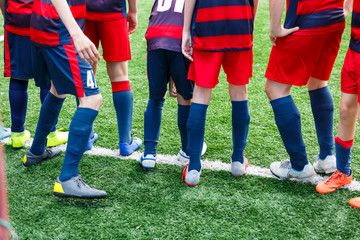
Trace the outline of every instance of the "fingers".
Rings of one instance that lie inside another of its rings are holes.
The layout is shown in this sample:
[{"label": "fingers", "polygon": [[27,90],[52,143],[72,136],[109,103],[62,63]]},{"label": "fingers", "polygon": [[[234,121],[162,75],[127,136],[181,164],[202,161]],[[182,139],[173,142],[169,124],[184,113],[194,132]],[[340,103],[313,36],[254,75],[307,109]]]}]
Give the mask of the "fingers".
[{"label": "fingers", "polygon": [[292,27],[294,28],[286,29],[285,30],[287,34],[285,36],[289,35],[290,34],[299,30],[299,27]]},{"label": "fingers", "polygon": [[182,50],[183,55],[188,59],[191,61],[193,61],[193,56],[192,58],[193,54],[193,48],[191,47],[183,47]]}]

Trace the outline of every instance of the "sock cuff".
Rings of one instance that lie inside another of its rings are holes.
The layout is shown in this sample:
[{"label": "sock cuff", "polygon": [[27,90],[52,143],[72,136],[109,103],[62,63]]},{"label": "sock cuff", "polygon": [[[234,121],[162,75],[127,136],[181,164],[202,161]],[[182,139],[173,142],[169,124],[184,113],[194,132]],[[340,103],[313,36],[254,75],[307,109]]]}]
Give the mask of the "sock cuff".
[{"label": "sock cuff", "polygon": [[293,102],[293,100],[291,96],[292,95],[289,95],[284,97],[276,99],[270,101],[270,105],[271,104],[273,108],[288,102]]},{"label": "sock cuff", "polygon": [[179,108],[185,109],[189,109],[191,105],[186,105],[178,104],[178,108],[181,109]]},{"label": "sock cuff", "polygon": [[206,116],[206,112],[207,112],[208,105],[204,104],[192,103],[191,102],[190,113],[189,117],[190,116],[192,115],[191,112],[195,111],[196,112],[201,116]]},{"label": "sock cuff", "polygon": [[19,79],[10,78],[9,89],[9,90],[26,91],[27,91],[28,86],[28,82],[30,81],[26,80],[17,80]]},{"label": "sock cuff", "polygon": [[329,86],[324,86],[326,87],[318,88],[320,89],[310,90],[308,91],[310,95],[317,94],[324,92],[328,92],[330,91],[328,87]]},{"label": "sock cuff", "polygon": [[98,111],[94,110],[94,109],[78,107],[74,115],[73,119],[75,119],[82,122],[90,124],[92,124],[98,114]]},{"label": "sock cuff", "polygon": [[46,97],[47,99],[48,97],[47,101],[51,101],[49,102],[57,104],[62,104],[64,102],[65,98],[59,98],[54,95],[49,91]]},{"label": "sock cuff", "polygon": [[335,138],[335,142],[339,145],[345,148],[350,148],[354,145],[353,144],[354,139],[353,139],[346,141],[341,140],[338,136],[336,137]]},{"label": "sock cuff", "polygon": [[112,88],[112,93],[125,91],[129,91],[131,90],[130,81],[128,80],[123,81],[111,82]]}]

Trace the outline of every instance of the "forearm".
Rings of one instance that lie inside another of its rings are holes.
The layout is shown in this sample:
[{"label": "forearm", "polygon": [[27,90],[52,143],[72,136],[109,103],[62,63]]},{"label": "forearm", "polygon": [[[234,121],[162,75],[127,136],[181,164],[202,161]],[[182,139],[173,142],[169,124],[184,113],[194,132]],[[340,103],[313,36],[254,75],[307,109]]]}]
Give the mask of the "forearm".
[{"label": "forearm", "polygon": [[284,9],[285,4],[285,0],[269,0],[269,4],[270,20],[270,34],[274,31],[279,31],[277,30],[281,29],[282,24],[281,23],[282,14]]},{"label": "forearm", "polygon": [[353,0],[345,0],[344,5],[344,12],[346,18],[348,14],[352,11],[353,5]]},{"label": "forearm", "polygon": [[79,26],[76,22],[70,10],[70,8],[66,1],[67,0],[51,0],[60,17],[66,28],[70,34],[73,38],[77,36],[82,34],[82,31]]},{"label": "forearm", "polygon": [[1,11],[3,15],[4,17],[5,15],[5,10],[6,0],[0,0],[0,5]]},{"label": "forearm", "polygon": [[184,32],[190,32],[192,16],[194,11],[196,0],[185,0],[184,15]]},{"label": "forearm", "polygon": [[137,0],[128,0],[129,10],[129,12],[133,13],[137,13]]},{"label": "forearm", "polygon": [[254,20],[255,20],[258,8],[259,0],[254,0]]}]

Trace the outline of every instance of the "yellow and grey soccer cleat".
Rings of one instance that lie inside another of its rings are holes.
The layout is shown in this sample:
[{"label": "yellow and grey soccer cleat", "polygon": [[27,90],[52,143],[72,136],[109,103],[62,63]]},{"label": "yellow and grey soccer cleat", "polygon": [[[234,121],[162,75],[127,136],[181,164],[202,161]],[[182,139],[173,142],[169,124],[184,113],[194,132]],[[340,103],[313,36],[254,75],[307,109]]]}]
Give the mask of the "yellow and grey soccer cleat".
[{"label": "yellow and grey soccer cleat", "polygon": [[53,158],[61,154],[62,151],[60,149],[52,148],[54,149],[45,148],[45,149],[44,153],[40,155],[36,155],[30,152],[30,150],[27,151],[23,159],[23,162],[24,166],[31,166],[36,164],[44,160]]},{"label": "yellow and grey soccer cleat", "polygon": [[12,146],[14,149],[18,149],[24,147],[25,143],[29,138],[30,140],[30,132],[26,130],[22,131],[24,132],[12,132],[11,134],[11,138]]},{"label": "yellow and grey soccer cleat", "polygon": [[107,196],[106,192],[104,191],[95,189],[86,184],[80,175],[79,175],[62,182],[59,178],[57,178],[55,183],[53,192],[55,196],[67,198],[74,198],[91,199],[106,198]]},{"label": "yellow and grey soccer cleat", "polygon": [[50,147],[57,146],[64,143],[67,143],[68,139],[68,133],[70,132],[61,132],[62,129],[59,129],[55,131],[50,133],[47,137],[47,145],[45,146]]}]

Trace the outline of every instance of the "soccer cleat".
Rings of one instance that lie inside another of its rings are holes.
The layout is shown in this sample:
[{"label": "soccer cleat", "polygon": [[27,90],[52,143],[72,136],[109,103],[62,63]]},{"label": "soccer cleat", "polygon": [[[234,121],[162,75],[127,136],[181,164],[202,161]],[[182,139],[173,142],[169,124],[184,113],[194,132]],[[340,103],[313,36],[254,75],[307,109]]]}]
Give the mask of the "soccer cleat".
[{"label": "soccer cleat", "polygon": [[334,155],[329,155],[323,160],[319,158],[319,155],[315,156],[315,161],[313,165],[314,168],[316,172],[328,174],[335,172],[337,170],[336,167],[336,159]]},{"label": "soccer cleat", "polygon": [[360,209],[360,197],[356,197],[358,198],[353,198],[349,200],[349,205],[351,205],[353,207]]},{"label": "soccer cleat", "polygon": [[130,144],[126,143],[122,143],[122,142],[119,143],[120,155],[125,156],[132,154],[132,153],[138,149],[139,149],[142,144],[142,140],[138,138],[134,137],[134,139],[132,136]]},{"label": "soccer cleat", "polygon": [[248,161],[248,160],[244,155],[244,163],[240,163],[239,161],[232,161],[231,164],[231,175],[235,177],[239,177],[245,174],[245,172],[249,164]]},{"label": "soccer cleat", "polygon": [[12,132],[11,135],[12,146],[14,149],[18,149],[24,147],[25,143],[29,138],[30,140],[30,132],[26,130],[22,131],[24,132]]},{"label": "soccer cleat", "polygon": [[316,174],[312,165],[309,163],[305,165],[303,170],[302,171],[298,171],[292,168],[290,160],[283,160],[280,162],[274,162],[270,165],[270,169],[271,173],[281,180],[284,180],[292,178],[296,178],[303,181],[307,181],[312,179]]},{"label": "soccer cleat", "polygon": [[91,150],[95,141],[97,141],[98,137],[99,136],[95,133],[94,132],[93,138],[89,138],[87,145],[85,149],[85,151],[90,150]]},{"label": "soccer cleat", "polygon": [[345,174],[337,170],[337,171],[324,181],[320,182],[316,187],[316,191],[322,194],[324,194],[329,193],[334,191],[338,188],[351,183],[353,174],[351,172],[351,175],[349,177]]},{"label": "soccer cleat", "polygon": [[201,171],[200,172],[195,170],[188,171],[188,168],[189,164],[186,164],[184,169],[183,172],[182,177],[182,181],[185,181],[185,184],[189,186],[197,186],[199,184]]},{"label": "soccer cleat", "polygon": [[[177,156],[177,160],[181,162],[188,162],[190,158],[181,148]],[[207,145],[204,141],[203,144],[201,156],[204,155],[207,149]]]},{"label": "soccer cleat", "polygon": [[48,147],[52,147],[57,146],[64,143],[67,143],[68,139],[68,133],[70,132],[61,132],[62,129],[58,129],[58,130],[51,132],[47,137],[47,142],[46,146]]},{"label": "soccer cleat", "polygon": [[86,184],[79,174],[78,176],[73,177],[70,179],[63,182],[62,182],[57,178],[55,183],[53,192],[55,196],[67,198],[93,199],[106,198],[107,196],[106,192],[104,191],[95,189]]},{"label": "soccer cleat", "polygon": [[8,138],[11,134],[11,129],[9,128],[1,127],[0,130],[0,140],[2,140]]},{"label": "soccer cleat", "polygon": [[43,154],[39,155],[35,155],[28,150],[25,155],[23,159],[23,162],[24,166],[31,166],[36,164],[44,160],[53,158],[61,154],[62,151],[58,149],[54,148],[53,149],[45,148],[45,150]]},{"label": "soccer cleat", "polygon": [[155,166],[156,160],[156,156],[152,155],[153,154],[148,154],[145,156],[143,155],[145,154],[143,154],[140,159],[140,162],[143,168],[148,169],[153,169]]}]

